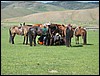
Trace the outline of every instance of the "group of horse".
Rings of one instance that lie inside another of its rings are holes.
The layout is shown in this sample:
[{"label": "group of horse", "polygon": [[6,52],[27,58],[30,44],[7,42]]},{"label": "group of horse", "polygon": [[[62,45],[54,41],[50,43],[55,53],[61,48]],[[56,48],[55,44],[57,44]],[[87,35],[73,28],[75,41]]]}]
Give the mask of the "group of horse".
[{"label": "group of horse", "polygon": [[44,25],[46,29],[47,28],[45,39],[44,41],[43,39],[43,45],[48,45],[46,46],[53,45],[58,45],[56,44],[61,45],[67,45],[65,46],[70,47],[71,45],[71,38],[75,35],[76,44],[79,44],[79,37],[82,36],[83,40],[83,44],[87,44],[87,33],[86,29],[83,28],[78,26],[79,27],[74,27],[70,24],[69,24],[66,26],[62,24],[47,23],[43,24],[39,24],[27,25],[24,23],[22,24],[19,25],[21,26],[13,26],[9,28],[9,32],[10,36],[9,41],[10,43],[14,44],[14,39],[16,34],[19,35],[24,36],[24,39],[23,44],[26,44],[27,46],[28,42],[28,37],[29,39],[29,43],[31,47],[34,43],[34,46],[36,46],[36,40],[37,36],[42,36],[43,32],[43,30],[42,30],[44,27]]}]

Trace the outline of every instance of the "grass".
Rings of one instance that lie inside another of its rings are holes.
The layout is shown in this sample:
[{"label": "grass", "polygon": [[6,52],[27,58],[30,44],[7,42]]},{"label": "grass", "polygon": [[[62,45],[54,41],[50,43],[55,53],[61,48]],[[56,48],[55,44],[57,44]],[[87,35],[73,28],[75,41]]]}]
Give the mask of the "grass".
[{"label": "grass", "polygon": [[[50,46],[38,45],[34,47],[35,46],[30,47],[29,45],[24,45],[22,44],[23,40],[23,37],[16,35],[15,40],[15,44],[13,45],[9,43],[9,38],[8,27],[3,27],[2,25],[1,30],[1,75],[99,75],[99,34],[98,30],[94,31],[90,30],[88,31],[87,38],[88,44],[86,45],[81,45],[83,44],[76,45],[75,42],[75,38],[72,39],[72,47],[60,46]],[[53,71],[54,70],[58,72],[51,72],[49,71]],[[82,40],[80,37],[80,41],[82,44]]]}]

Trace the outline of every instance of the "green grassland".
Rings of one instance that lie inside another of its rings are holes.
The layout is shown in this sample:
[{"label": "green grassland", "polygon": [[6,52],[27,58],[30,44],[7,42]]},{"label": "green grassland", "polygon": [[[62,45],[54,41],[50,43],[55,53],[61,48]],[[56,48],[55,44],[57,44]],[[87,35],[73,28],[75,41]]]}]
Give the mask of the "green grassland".
[{"label": "green grassland", "polygon": [[[88,30],[87,33],[87,45],[81,45],[83,44],[76,45],[75,42],[75,36],[72,40],[72,47],[66,47],[65,45],[61,46],[46,46],[37,44],[37,46],[33,47],[35,46],[30,47],[29,45],[23,45],[23,37],[21,36],[16,35],[15,40],[15,44],[13,45],[9,43],[9,31],[7,26],[5,24],[5,28],[4,26],[1,26],[1,74],[4,75],[99,75],[99,32],[98,30],[92,31],[94,30]],[[80,43],[82,43],[82,39],[80,37]],[[54,70],[55,72],[50,72]]]}]

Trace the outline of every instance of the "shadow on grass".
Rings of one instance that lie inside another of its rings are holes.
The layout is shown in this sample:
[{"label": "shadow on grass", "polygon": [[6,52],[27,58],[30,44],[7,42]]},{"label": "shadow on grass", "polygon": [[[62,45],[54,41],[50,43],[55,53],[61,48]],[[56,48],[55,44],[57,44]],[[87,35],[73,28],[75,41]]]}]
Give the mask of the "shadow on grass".
[{"label": "shadow on grass", "polygon": [[29,46],[29,42],[27,45],[22,43],[15,43],[18,45],[25,46]]},{"label": "shadow on grass", "polygon": [[93,44],[85,44],[88,45],[95,45]]},{"label": "shadow on grass", "polygon": [[[71,47],[83,47],[84,45],[81,43],[80,44],[76,44],[71,46]],[[17,43],[17,45],[21,45],[21,46],[30,46],[29,42],[27,45],[22,43]],[[51,46],[66,46],[66,45],[51,45]],[[37,43],[36,46],[46,46],[46,45],[41,45]],[[89,45],[90,46],[95,44],[86,44],[85,46]],[[33,45],[34,46],[34,45]],[[48,46],[48,45],[47,46]],[[50,46],[50,45],[49,45]]]},{"label": "shadow on grass", "polygon": [[[29,42],[27,45],[22,43],[15,43],[19,46],[30,46]],[[36,46],[44,46],[42,45],[41,45],[37,43],[36,42]],[[34,46],[34,44],[31,45]]]},{"label": "shadow on grass", "polygon": [[82,44],[79,44],[75,45],[70,46],[72,47],[83,47],[83,45]]},{"label": "shadow on grass", "polygon": [[[70,47],[83,47],[85,45],[81,43],[82,44],[77,44]],[[92,44],[85,44],[86,46],[89,45],[94,45]]]}]

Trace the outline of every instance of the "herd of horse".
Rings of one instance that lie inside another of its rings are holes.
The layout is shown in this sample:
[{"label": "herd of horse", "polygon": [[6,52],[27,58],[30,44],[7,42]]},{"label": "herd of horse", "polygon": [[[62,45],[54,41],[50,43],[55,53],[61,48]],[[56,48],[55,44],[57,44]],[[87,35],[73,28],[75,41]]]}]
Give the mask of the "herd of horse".
[{"label": "herd of horse", "polygon": [[65,46],[70,47],[71,45],[71,40],[73,37],[74,36],[75,36],[76,44],[79,44],[79,37],[82,36],[83,42],[83,44],[87,44],[87,33],[86,29],[83,28],[79,26],[78,27],[74,27],[70,24],[69,24],[66,26],[62,24],[47,23],[43,24],[39,24],[27,25],[25,23],[21,24],[19,25],[21,26],[13,26],[9,28],[9,32],[10,36],[9,41],[10,43],[14,44],[14,39],[16,34],[19,35],[24,36],[24,39],[23,44],[27,44],[26,45],[28,44],[28,39],[29,41],[29,43],[31,47],[34,43],[34,46],[36,46],[36,40],[37,36],[42,36],[43,32],[43,30],[42,30],[44,27],[44,25],[46,29],[47,28],[45,39],[44,41],[43,39],[43,45],[49,46],[50,45],[58,45],[56,44],[61,45],[67,45]]}]

